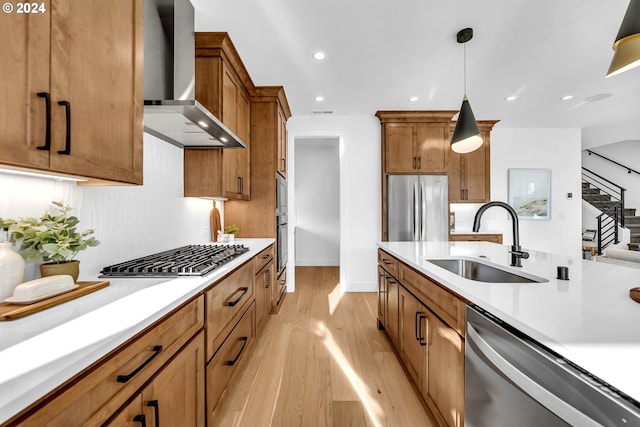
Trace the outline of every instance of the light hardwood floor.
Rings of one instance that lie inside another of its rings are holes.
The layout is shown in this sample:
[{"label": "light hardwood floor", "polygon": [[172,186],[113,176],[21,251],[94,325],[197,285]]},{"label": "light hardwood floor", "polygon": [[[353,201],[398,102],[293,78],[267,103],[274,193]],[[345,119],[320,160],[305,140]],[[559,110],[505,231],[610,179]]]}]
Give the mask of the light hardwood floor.
[{"label": "light hardwood floor", "polygon": [[376,328],[377,306],[377,293],[340,293],[339,288],[339,267],[296,267],[296,292],[287,295],[279,314],[270,316],[258,339],[253,353],[229,391],[228,397],[218,412],[215,424],[221,426],[274,427],[350,426],[365,427],[430,427],[435,425],[414,391],[383,332]]}]

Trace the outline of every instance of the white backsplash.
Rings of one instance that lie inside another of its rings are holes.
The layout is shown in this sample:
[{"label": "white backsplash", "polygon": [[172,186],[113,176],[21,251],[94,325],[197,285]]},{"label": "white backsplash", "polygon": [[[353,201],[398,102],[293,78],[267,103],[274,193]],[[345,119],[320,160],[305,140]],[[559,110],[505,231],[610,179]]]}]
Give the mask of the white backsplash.
[{"label": "white backsplash", "polygon": [[[80,279],[95,277],[104,266],[187,244],[206,242],[211,240],[209,213],[212,207],[212,200],[183,197],[183,150],[145,133],[144,138],[144,186],[132,186],[84,187],[71,182],[59,182],[51,179],[26,177],[0,174],[0,218],[39,216],[49,207],[51,201],[62,201],[75,209],[71,212],[80,219],[79,230],[95,229],[95,237],[102,243],[97,247],[88,249],[78,254],[77,259],[81,261]],[[37,266],[28,263],[25,281],[38,277]],[[223,203],[218,202],[218,207],[223,215]]]}]

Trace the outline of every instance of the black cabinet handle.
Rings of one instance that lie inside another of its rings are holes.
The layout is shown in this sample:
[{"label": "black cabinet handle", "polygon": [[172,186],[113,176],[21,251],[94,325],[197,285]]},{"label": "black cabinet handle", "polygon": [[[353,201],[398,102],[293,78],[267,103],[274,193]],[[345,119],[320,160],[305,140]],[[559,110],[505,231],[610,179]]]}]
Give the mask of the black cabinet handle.
[{"label": "black cabinet handle", "polygon": [[421,157],[419,156],[417,157],[418,161],[418,168],[416,169],[421,169]]},{"label": "black cabinet handle", "polygon": [[65,107],[66,117],[66,130],[65,149],[58,151],[58,154],[65,155],[70,155],[71,145],[71,118],[70,103],[67,101],[59,101],[58,104]]},{"label": "black cabinet handle", "polygon": [[243,341],[242,345],[238,353],[235,357],[235,358],[226,362],[226,365],[231,366],[235,365],[235,364],[241,356],[244,351],[245,348],[248,341],[248,337],[241,337],[240,340]]},{"label": "black cabinet handle", "polygon": [[227,306],[233,307],[239,303],[247,293],[249,288],[247,287],[243,287],[237,290],[242,291],[238,298],[232,301],[227,302]]},{"label": "black cabinet handle", "polygon": [[420,341],[419,330],[419,322],[418,317],[422,315],[421,314],[420,312],[416,312],[415,317],[415,336],[417,341]]},{"label": "black cabinet handle", "polygon": [[386,259],[382,259],[382,262],[386,265],[390,265],[392,262]]},{"label": "black cabinet handle", "polygon": [[423,335],[422,323],[422,319],[426,319],[426,316],[425,316],[421,314],[418,321],[419,323],[419,342],[421,346],[426,346],[427,344],[426,340]]},{"label": "black cabinet handle", "polygon": [[242,194],[242,177],[237,177],[237,182],[238,194]]},{"label": "black cabinet handle", "polygon": [[138,414],[140,415],[136,415],[133,419],[134,422],[137,422],[141,424],[141,427],[146,427],[146,422],[145,415],[143,414]]},{"label": "black cabinet handle", "polygon": [[156,357],[159,355],[163,348],[161,345],[153,346],[153,354],[144,362],[128,375],[117,375],[117,381],[121,383],[125,383],[127,382],[136,375],[148,364]]},{"label": "black cabinet handle", "polygon": [[156,427],[160,427],[159,416],[159,403],[156,399],[151,401],[147,402],[146,406],[149,407],[153,407],[154,409],[155,421],[155,425]]},{"label": "black cabinet handle", "polygon": [[51,146],[51,106],[50,97],[49,93],[45,92],[38,92],[37,96],[45,99],[46,118],[45,127],[45,144],[41,146],[37,146],[36,149],[49,151]]},{"label": "black cabinet handle", "polygon": [[262,259],[266,259],[270,257],[270,254],[265,254],[262,258]]},{"label": "black cabinet handle", "polygon": [[266,270],[267,280],[265,286],[266,290],[267,289],[271,286],[271,274],[269,269]]}]

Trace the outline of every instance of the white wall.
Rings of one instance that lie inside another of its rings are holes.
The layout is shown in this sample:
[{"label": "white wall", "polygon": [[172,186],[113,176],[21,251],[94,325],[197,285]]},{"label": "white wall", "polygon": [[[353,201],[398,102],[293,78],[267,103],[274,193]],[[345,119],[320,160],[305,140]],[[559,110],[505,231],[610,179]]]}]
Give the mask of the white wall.
[{"label": "white wall", "polygon": [[[79,229],[93,228],[100,245],[82,252],[77,257],[81,262],[80,278],[95,276],[104,266],[187,244],[210,241],[209,213],[213,203],[208,200],[183,197],[183,151],[150,135],[144,134],[144,186],[82,187],[71,183],[39,178],[22,177],[0,174],[0,217],[11,218],[15,217],[40,216],[53,200],[62,201],[74,208],[73,214],[80,218]],[[36,265],[30,264],[25,279],[33,279],[37,273]]]},{"label": "white wall", "polygon": [[[380,240],[381,209],[380,158],[380,122],[374,115],[355,115],[353,116],[295,116],[287,121],[289,157],[289,181],[295,182],[295,171],[292,165],[295,154],[295,140],[302,137],[338,137],[340,141],[340,270],[341,289],[348,291],[373,291],[377,290],[376,255],[376,242]],[[293,290],[295,285],[295,269],[287,269],[289,291]],[[296,205],[293,186],[289,185],[290,204]],[[295,211],[289,218],[290,227],[296,225]],[[294,265],[293,255],[294,251],[290,251],[289,265]],[[290,233],[289,247],[294,248],[292,233]]]},{"label": "white wall", "polygon": [[[589,155],[586,151],[582,151],[582,166],[621,186],[627,190],[625,193],[625,206],[629,208],[637,208],[636,214],[640,216],[640,175],[633,173],[629,174],[627,170],[606,160],[594,155]],[[618,162],[637,171],[640,171],[640,141],[626,141],[593,148],[592,151]]]},{"label": "white wall", "polygon": [[295,198],[295,204],[293,208],[296,214],[295,241],[295,266],[338,266],[340,262],[339,236],[340,232],[340,187],[339,138],[296,138],[295,143],[295,156],[294,160],[295,178],[294,186]]},{"label": "white wall", "polygon": [[[497,126],[491,133],[491,199],[508,202],[508,168],[540,168],[551,169],[551,219],[547,221],[519,220],[520,242],[524,248],[539,250],[569,256],[581,256],[581,218],[582,214],[580,172],[581,162],[581,129],[503,129]],[[512,245],[512,225],[507,213],[501,208],[492,208],[483,215],[481,231],[493,231],[502,232],[504,244]],[[456,212],[456,230],[471,230],[475,213],[481,204],[452,204],[451,210]],[[567,199],[567,193],[573,193],[572,199]]]}]

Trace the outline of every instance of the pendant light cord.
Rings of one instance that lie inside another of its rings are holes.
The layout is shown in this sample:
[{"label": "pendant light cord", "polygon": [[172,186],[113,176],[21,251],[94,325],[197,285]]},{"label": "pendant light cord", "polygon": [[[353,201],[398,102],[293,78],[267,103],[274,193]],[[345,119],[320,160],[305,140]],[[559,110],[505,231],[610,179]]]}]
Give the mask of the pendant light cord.
[{"label": "pendant light cord", "polygon": [[466,71],[467,67],[466,62],[466,43],[463,43],[463,60],[464,68],[463,66],[464,90],[464,94],[465,98],[467,94],[466,92],[467,90],[466,83]]}]

